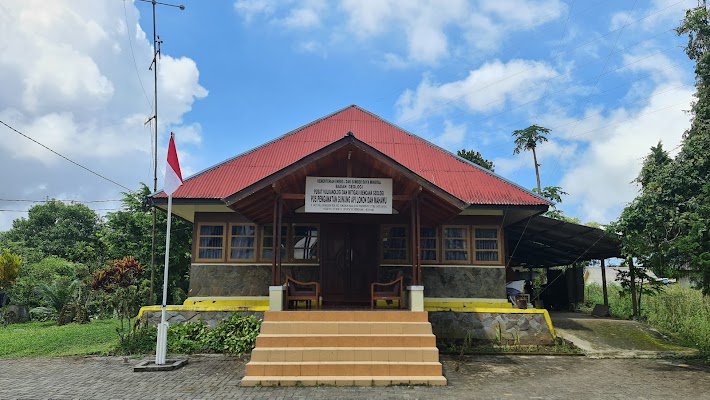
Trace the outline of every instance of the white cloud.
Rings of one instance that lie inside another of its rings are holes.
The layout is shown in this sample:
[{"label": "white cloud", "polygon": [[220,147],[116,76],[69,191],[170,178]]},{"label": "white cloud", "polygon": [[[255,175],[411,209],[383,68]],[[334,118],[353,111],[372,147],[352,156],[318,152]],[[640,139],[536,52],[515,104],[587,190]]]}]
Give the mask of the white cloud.
[{"label": "white cloud", "polygon": [[[666,150],[676,147],[680,142],[682,133],[689,126],[688,117],[684,110],[689,110],[693,92],[692,86],[684,89],[673,91],[662,96],[652,97],[646,106],[634,111],[619,109],[614,110],[605,117],[599,117],[574,129],[577,135],[574,139],[584,143],[584,149],[577,153],[560,180],[560,184],[570,195],[566,203],[578,209],[577,216],[584,221],[608,222],[617,216],[623,204],[632,200],[636,194],[636,187],[630,183],[638,176],[643,157],[647,155],[651,147],[662,141]],[[665,87],[659,86],[655,92],[664,91]]]},{"label": "white cloud", "polygon": [[515,182],[520,182],[520,174],[523,169],[525,169],[526,165],[530,164],[532,169],[532,157],[528,158],[527,152],[522,152],[519,156],[515,156],[495,158],[492,160],[494,164],[496,174],[507,177]]},{"label": "white cloud", "polygon": [[260,15],[271,15],[275,10],[276,5],[273,1],[267,0],[235,0],[234,7],[236,12],[243,17],[246,23],[250,23],[256,17]]},{"label": "white cloud", "polygon": [[324,1],[320,0],[310,0],[302,3],[299,8],[292,9],[288,16],[281,21],[287,28],[306,29],[317,27],[321,24],[321,20],[320,15],[324,12],[326,5]]},{"label": "white cloud", "polygon": [[406,68],[409,64],[407,61],[398,55],[393,53],[385,53],[383,59],[382,64],[385,68],[390,69],[401,69]]},{"label": "white cloud", "polygon": [[326,59],[327,55],[327,52],[324,46],[320,42],[313,40],[309,40],[307,41],[298,43],[296,47],[299,52],[304,53],[310,53],[319,55]]},{"label": "white cloud", "polygon": [[444,120],[444,132],[440,135],[436,137],[435,142],[440,146],[444,148],[450,148],[453,146],[460,146],[466,136],[467,128],[467,124],[455,124],[448,120]]},{"label": "white cloud", "polygon": [[670,22],[675,24],[679,22],[678,16],[680,11],[696,7],[698,4],[696,0],[654,0],[649,3],[647,8],[643,8],[644,2],[638,3],[636,8],[615,13],[610,20],[610,30],[620,29],[625,26],[635,29],[640,29],[648,31]]},{"label": "white cloud", "polygon": [[366,2],[355,0],[343,0],[341,5],[346,14],[350,31],[362,40],[374,39],[386,33],[403,33],[407,50],[406,59],[414,63],[434,64],[451,54],[451,41],[447,32],[452,30],[465,39],[476,49],[492,49],[500,46],[502,37],[509,32],[529,29],[559,18],[566,5],[558,0],[540,1],[523,1],[510,5],[497,1],[487,1],[476,4],[461,0],[436,1],[426,0],[417,1],[397,0]]},{"label": "white cloud", "polygon": [[[129,188],[137,188],[140,180],[152,186],[151,149],[152,132],[143,123],[152,112],[150,104],[136,75],[127,35],[131,35],[136,59],[148,64],[152,57],[152,48],[138,24],[138,10],[131,2],[59,1],[46,2],[37,0],[4,4],[0,12],[0,35],[3,39],[0,48],[0,119],[39,142],[81,164]],[[79,200],[118,198],[124,189],[99,178],[4,127],[0,127],[0,170],[13,172],[4,174],[3,197],[13,199],[69,198]],[[169,130],[182,131],[185,145],[198,144],[201,139],[199,125],[182,126],[183,115],[191,110],[194,101],[206,96],[207,92],[199,83],[199,70],[192,59],[163,54],[159,67],[160,121],[161,147]],[[145,87],[152,87],[152,72],[141,68],[139,73]],[[0,230],[8,228],[12,219],[22,214],[0,215]],[[0,208],[11,209],[4,202]],[[128,22],[124,13],[125,3]]]},{"label": "white cloud", "polygon": [[684,71],[677,67],[675,62],[669,59],[665,54],[656,52],[652,49],[644,49],[631,53],[625,53],[622,57],[622,64],[627,66],[620,72],[630,72],[635,73],[642,72],[651,73],[650,77],[653,82],[660,84],[670,82],[681,82],[684,77]]},{"label": "white cloud", "polygon": [[470,71],[467,77],[461,80],[441,84],[434,82],[426,76],[414,91],[406,90],[397,101],[397,108],[400,121],[414,120],[428,116],[432,113],[444,113],[452,107],[459,107],[472,112],[486,113],[502,109],[506,104],[517,105],[528,102],[539,97],[545,89],[541,84],[558,75],[553,68],[541,62],[525,60],[512,60],[506,63],[497,60],[487,63],[475,70]]},{"label": "white cloud", "polygon": [[[327,18],[335,28],[326,33],[326,41],[341,43],[333,38],[351,37],[384,48],[381,53],[393,55],[385,58],[385,65],[390,61],[397,61],[390,66],[400,67],[401,63],[433,65],[450,56],[455,51],[454,46],[462,46],[462,51],[494,49],[501,45],[505,36],[513,32],[528,30],[560,18],[568,6],[560,0],[523,0],[513,3],[489,0],[476,3],[464,0],[381,0],[375,1],[341,0],[337,7],[329,7],[323,0],[313,0],[301,2],[288,1],[277,3],[260,0],[237,0],[234,4],[236,12],[248,23],[259,17],[282,28],[294,30],[312,29],[323,26]],[[319,32],[318,40],[323,41],[322,32]],[[466,43],[462,44],[457,38],[463,38]],[[340,28],[342,19],[347,22]]]},{"label": "white cloud", "polygon": [[175,135],[175,139],[176,145],[184,144],[193,145],[198,145],[202,143],[202,126],[198,123],[194,123],[189,125],[185,125],[173,128],[172,131]]},{"label": "white cloud", "polygon": [[540,144],[536,149],[536,154],[538,158],[538,162],[542,164],[544,162],[546,167],[543,171],[550,171],[559,167],[558,163],[564,163],[574,158],[578,145],[577,143],[563,143],[562,141],[551,138],[547,142]]}]

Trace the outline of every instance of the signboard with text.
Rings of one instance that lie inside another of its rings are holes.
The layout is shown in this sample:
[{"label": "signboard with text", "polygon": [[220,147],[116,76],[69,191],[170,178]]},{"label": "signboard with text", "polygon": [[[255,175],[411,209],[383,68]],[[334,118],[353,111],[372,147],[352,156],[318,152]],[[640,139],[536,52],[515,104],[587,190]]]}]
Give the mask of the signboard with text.
[{"label": "signboard with text", "polygon": [[392,214],[392,178],[363,178],[341,177],[306,177],[305,204],[305,213],[345,213],[368,214]]}]

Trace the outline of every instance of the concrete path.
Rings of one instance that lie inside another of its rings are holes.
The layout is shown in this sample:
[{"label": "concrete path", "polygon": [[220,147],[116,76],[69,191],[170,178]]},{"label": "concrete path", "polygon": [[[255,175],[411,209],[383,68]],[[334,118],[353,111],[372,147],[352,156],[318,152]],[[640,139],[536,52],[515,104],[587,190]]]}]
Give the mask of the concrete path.
[{"label": "concrete path", "polygon": [[588,314],[579,312],[551,312],[550,316],[558,336],[570,341],[583,350],[588,357],[597,358],[655,358],[686,357],[695,355],[697,351],[672,343],[660,333],[644,324],[636,321],[622,320],[610,318],[595,318]]},{"label": "concrete path", "polygon": [[269,399],[361,399],[374,400],[397,399],[589,399],[710,399],[710,369],[691,367],[675,362],[647,359],[593,359],[577,356],[468,356],[463,358],[442,356],[443,370],[450,384],[445,387],[305,387],[249,388],[240,386],[246,359],[220,356],[189,356],[190,363],[182,369],[168,372],[132,372],[132,366],[142,360],[115,357],[30,359],[0,360],[0,399]]}]

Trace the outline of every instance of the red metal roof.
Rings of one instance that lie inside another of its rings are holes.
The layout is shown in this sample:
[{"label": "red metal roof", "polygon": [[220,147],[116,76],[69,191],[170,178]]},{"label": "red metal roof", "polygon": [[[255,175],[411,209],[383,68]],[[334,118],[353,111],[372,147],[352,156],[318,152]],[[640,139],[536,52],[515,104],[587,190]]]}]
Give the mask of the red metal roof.
[{"label": "red metal roof", "polygon": [[[241,190],[340,139],[350,132],[359,140],[366,143],[445,191],[468,204],[487,205],[549,205],[546,201],[519,186],[475,165],[356,106],[352,106],[315,121],[250,151],[216,165],[185,180],[183,185],[173,195],[173,199],[223,199]],[[155,197],[166,197],[162,192]]]}]

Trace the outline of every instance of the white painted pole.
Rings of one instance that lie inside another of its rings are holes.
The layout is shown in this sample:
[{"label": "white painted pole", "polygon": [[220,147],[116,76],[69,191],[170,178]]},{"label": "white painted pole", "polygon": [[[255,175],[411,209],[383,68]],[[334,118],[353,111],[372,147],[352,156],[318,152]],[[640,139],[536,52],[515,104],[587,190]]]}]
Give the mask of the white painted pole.
[{"label": "white painted pole", "polygon": [[170,246],[171,219],[172,203],[172,195],[168,195],[167,225],[166,238],[166,247],[164,267],[163,292],[161,307],[161,322],[158,327],[156,349],[155,365],[164,365],[166,361],[167,333],[168,327],[166,308],[168,279],[169,256]]}]

